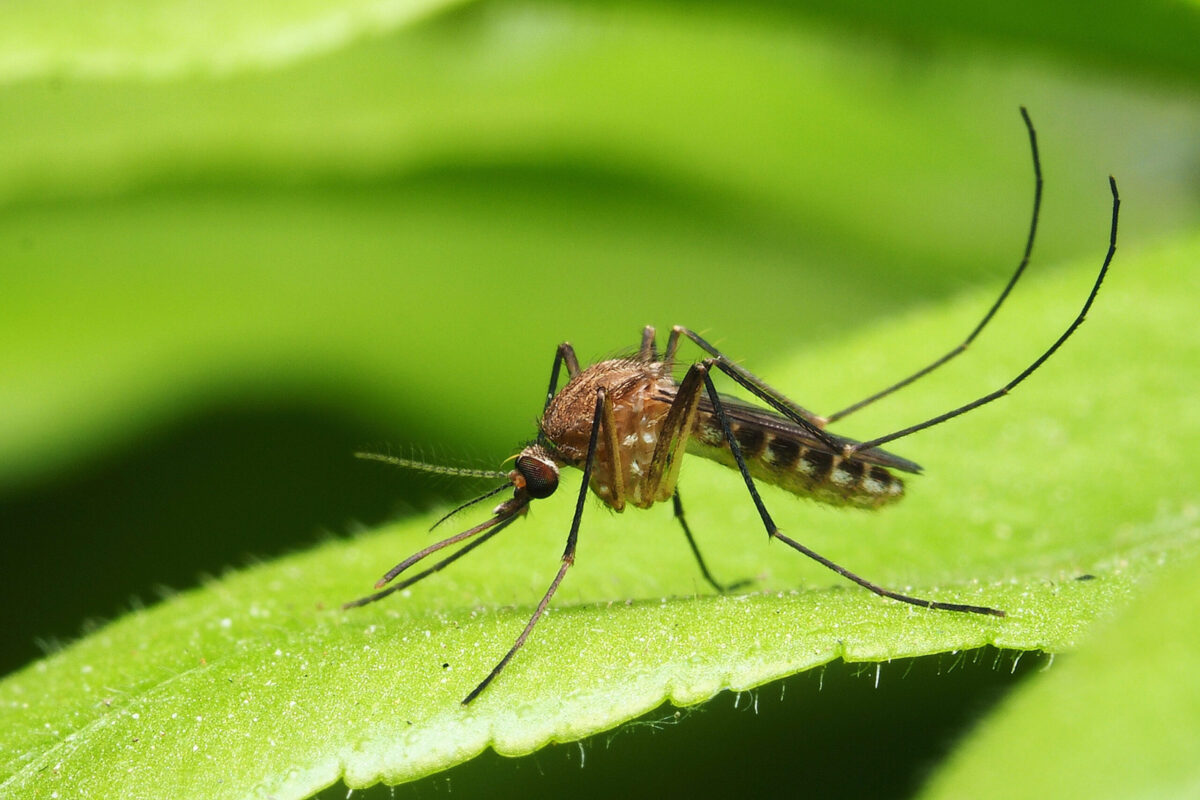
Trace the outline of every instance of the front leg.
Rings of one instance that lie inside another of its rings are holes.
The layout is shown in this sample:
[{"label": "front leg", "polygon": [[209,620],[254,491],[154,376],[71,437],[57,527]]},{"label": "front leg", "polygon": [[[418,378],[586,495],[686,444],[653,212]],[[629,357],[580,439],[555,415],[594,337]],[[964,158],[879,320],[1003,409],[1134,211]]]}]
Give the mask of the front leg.
[{"label": "front leg", "polygon": [[462,705],[468,705],[485,690],[500,673],[526,641],[536,624],[542,616],[567,571],[574,564],[578,534],[592,470],[594,465],[606,393],[601,387],[597,393],[587,454],[583,468],[583,476],[567,541],[558,572],[524,628],[512,646],[481,683],[462,700]]}]

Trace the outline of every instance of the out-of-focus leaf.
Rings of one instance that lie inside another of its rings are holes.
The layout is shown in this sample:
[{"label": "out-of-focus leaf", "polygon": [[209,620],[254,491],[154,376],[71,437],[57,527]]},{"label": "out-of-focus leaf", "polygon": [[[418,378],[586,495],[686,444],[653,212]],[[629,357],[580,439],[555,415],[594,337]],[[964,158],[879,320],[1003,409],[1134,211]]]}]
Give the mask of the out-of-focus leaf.
[{"label": "out-of-focus leaf", "polygon": [[[585,355],[632,347],[642,324],[686,324],[738,339],[738,354],[757,360],[778,349],[824,338],[1010,268],[1023,240],[1030,189],[1029,158],[1016,107],[1029,106],[1041,133],[1048,192],[1037,263],[1092,251],[1104,240],[1105,173],[1117,173],[1128,196],[1124,243],[1195,224],[1196,111],[1171,99],[1111,88],[1096,101],[1091,83],[1025,67],[950,57],[926,57],[717,10],[499,5],[470,10],[279,70],[170,81],[25,81],[0,91],[0,263],[4,263],[5,380],[0,383],[0,474],[31,476],[228,396],[303,394],[395,422],[395,434],[485,454],[507,445],[533,412],[554,344],[570,337]],[[480,359],[506,361],[480,385]]]},{"label": "out-of-focus leaf", "polygon": [[[924,798],[1036,796],[1112,798],[1191,796],[1200,784],[1200,681],[1200,648],[1196,634],[1200,615],[1200,586],[1195,579],[1196,558],[1173,559],[1167,575],[1112,625],[1093,638],[1081,652],[1056,662],[1053,669],[1015,696],[978,731],[930,783]],[[1193,505],[1182,516],[1163,522],[1180,530],[1200,528],[1200,507]]]},{"label": "out-of-focus leaf", "polygon": [[51,77],[90,80],[115,78],[167,80],[198,72],[219,75],[259,68],[274,67],[342,47],[360,38],[391,31],[458,3],[453,0],[297,0],[293,2],[207,2],[200,10],[195,4],[178,0],[108,0],[99,3],[76,0],[15,0],[4,5],[4,25],[0,27],[0,84],[23,79]]},{"label": "out-of-focus leaf", "polygon": [[[182,0],[109,0],[100,4],[72,0],[11,0],[5,7],[5,24],[0,30],[0,81],[53,74],[88,79],[118,76],[161,79],[194,72],[220,74],[284,64],[392,31],[422,17],[459,5],[462,0],[304,0],[296,2],[206,3],[203,15]],[[1092,5],[1084,14],[1072,3],[1015,2],[999,6],[954,3],[943,0],[913,0],[900,4],[866,0],[835,3],[811,0],[800,4],[756,3],[740,5],[741,12],[775,17],[777,23],[818,18],[851,29],[865,29],[901,40],[934,41],[956,45],[1030,49],[1102,70],[1136,70],[1149,75],[1194,83],[1200,64],[1194,43],[1200,32],[1200,13],[1193,2],[1143,2],[1135,6],[1114,2]],[[517,6],[524,11],[537,5],[527,3]]]}]

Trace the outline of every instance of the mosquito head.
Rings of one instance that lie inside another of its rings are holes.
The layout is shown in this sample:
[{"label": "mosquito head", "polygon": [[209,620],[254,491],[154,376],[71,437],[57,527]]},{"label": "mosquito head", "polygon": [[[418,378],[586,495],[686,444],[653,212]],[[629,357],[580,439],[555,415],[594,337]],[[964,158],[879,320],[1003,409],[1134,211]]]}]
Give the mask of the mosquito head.
[{"label": "mosquito head", "polygon": [[523,492],[533,499],[542,499],[550,496],[557,490],[559,478],[559,469],[557,463],[542,446],[534,444],[527,447],[517,456],[514,469],[509,475],[509,479],[519,494]]}]

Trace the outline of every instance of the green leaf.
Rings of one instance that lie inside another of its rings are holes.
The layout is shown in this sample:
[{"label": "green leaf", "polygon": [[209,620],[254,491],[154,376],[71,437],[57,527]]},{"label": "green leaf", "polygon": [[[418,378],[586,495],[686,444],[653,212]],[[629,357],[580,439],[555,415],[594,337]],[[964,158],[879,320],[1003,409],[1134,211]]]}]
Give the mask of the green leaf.
[{"label": "green leaf", "polygon": [[222,75],[254,68],[275,67],[342,47],[363,37],[395,29],[458,3],[453,0],[295,0],[291,2],[208,2],[198,15],[195,5],[177,0],[109,0],[97,3],[74,0],[15,0],[5,6],[5,25],[0,28],[0,83],[45,76],[97,79],[124,77],[157,79],[178,78],[196,72]]},{"label": "green leaf", "polygon": [[[31,796],[301,796],[344,773],[355,784],[440,769],[492,740],[522,752],[550,733],[570,737],[609,726],[666,696],[694,700],[724,685],[746,686],[839,655],[880,659],[994,641],[1012,647],[1070,648],[1157,567],[1194,551],[1196,417],[1195,242],[1176,238],[1196,223],[1195,99],[1145,75],[1195,84],[1196,4],[1049,6],[810,4],[799,15],[769,7],[477,3],[445,15],[437,3],[207,3],[201,19],[185,3],[134,3],[6,3],[0,34],[0,254],[3,276],[0,478],[5,492],[217,403],[294,396],[367,416],[380,438],[494,455],[525,430],[555,342],[567,337],[593,356],[631,344],[645,322],[695,324],[806,405],[826,411],[898,376],[959,340],[991,298],[989,291],[943,303],[1009,267],[1023,237],[1030,176],[1015,106],[1028,104],[1041,131],[1048,197],[1031,281],[962,363],[853,421],[846,432],[866,436],[926,417],[1008,379],[1057,334],[1087,283],[1092,263],[1055,275],[1055,266],[1101,250],[1106,222],[1104,172],[1120,177],[1126,200],[1121,253],[1091,322],[1016,396],[896,448],[926,465],[903,505],[876,516],[809,507],[775,491],[765,497],[786,531],[873,579],[917,593],[995,603],[1012,612],[1003,622],[921,613],[869,597],[764,538],[735,475],[704,463],[687,466],[682,489],[703,547],[722,578],[757,575],[764,594],[709,599],[666,508],[612,517],[589,505],[578,564],[526,651],[465,717],[455,703],[510,643],[556,566],[570,512],[569,487],[479,554],[394,602],[345,615],[334,609],[428,539],[421,520],[229,577],[125,618],[0,683],[0,795]],[[78,579],[21,559],[22,541],[41,537],[96,556],[96,572],[129,557],[94,531],[59,531],[7,530],[6,553],[24,574],[56,576],[55,594],[89,595]],[[1144,619],[1146,639],[1095,644],[1128,656],[1187,634]],[[1155,730],[1127,751],[1148,764],[1169,761]],[[1075,718],[1099,732],[1110,709],[1098,700]],[[1127,676],[1129,702],[1164,705]]]},{"label": "green leaf", "polygon": [[[1184,797],[1193,794],[1200,783],[1200,744],[1195,733],[1200,727],[1200,644],[1195,633],[1200,611],[1200,585],[1195,581],[1196,557],[1173,559],[1162,578],[1115,622],[1097,633],[1079,653],[1056,662],[1055,667],[1014,697],[963,745],[923,794],[927,798],[1046,796],[1129,797]],[[1200,518],[1195,505],[1185,515],[1164,523],[1197,529]]]},{"label": "green leaf", "polygon": [[[137,611],[0,683],[0,753],[5,793],[17,796],[106,796],[303,797],[341,777],[351,786],[410,780],[469,758],[488,746],[510,755],[611,728],[667,700],[696,703],[725,688],[743,689],[837,658],[878,661],[992,644],[1015,649],[1069,650],[1163,563],[1200,551],[1193,463],[1200,430],[1193,417],[1200,335],[1190,323],[1200,239],[1173,248],[1119,256],[1092,316],[1074,340],[1013,396],[913,440],[901,451],[924,463],[928,475],[911,479],[907,501],[878,515],[823,510],[768,489],[763,496],[786,531],[876,581],[924,596],[996,605],[1010,612],[1005,620],[921,610],[879,600],[775,544],[769,547],[736,475],[706,462],[687,463],[681,483],[693,527],[722,578],[757,575],[761,591],[734,597],[707,597],[667,507],[615,516],[588,504],[576,566],[531,641],[494,685],[468,709],[458,704],[512,641],[556,567],[577,484],[573,482],[480,552],[390,601],[343,613],[337,604],[363,592],[385,568],[430,540],[424,518],[227,576],[147,610]],[[1090,262],[1030,280],[973,353],[857,424],[904,423],[975,395],[1014,373],[1052,340],[1075,312],[1098,264]],[[827,349],[760,370],[788,390],[822,375],[822,394],[880,384],[934,342],[954,341],[986,308],[988,293],[973,293],[943,307],[926,308]],[[1146,414],[1178,421],[1173,427],[1129,425]],[[1170,349],[1178,360],[1143,358]]]},{"label": "green leaf", "polygon": [[[194,72],[222,74],[248,69],[277,66],[353,43],[357,39],[392,31],[414,20],[459,4],[462,0],[294,0],[290,2],[208,2],[200,15],[191,4],[177,0],[109,0],[99,3],[71,0],[9,0],[0,36],[0,81],[46,75],[63,75],[93,79],[116,76],[163,78]],[[1200,13],[1188,2],[1146,2],[1134,7],[1119,3],[1102,4],[1081,15],[1073,5],[1024,2],[997,7],[919,0],[899,4],[862,0],[834,3],[811,0],[795,9],[764,3],[755,12],[805,19],[816,16],[850,28],[867,28],[899,37],[939,38],[953,43],[977,40],[1010,47],[1017,43],[1099,68],[1132,68],[1193,83],[1200,63],[1193,44],[1200,29]]]},{"label": "green leaf", "polygon": [[[1040,129],[1049,190],[1038,256],[1042,265],[1091,251],[1104,236],[1105,172],[1117,173],[1130,197],[1122,240],[1152,239],[1194,225],[1195,109],[1169,96],[1107,87],[1053,70],[951,54],[945,60],[720,10],[498,5],[464,10],[283,69],[239,71],[225,79],[28,80],[0,90],[0,247],[9,312],[0,316],[0,338],[13,343],[0,390],[0,474],[12,483],[66,465],[228,397],[298,394],[393,424],[379,434],[489,454],[529,422],[528,386],[544,383],[547,357],[511,359],[513,349],[550,348],[566,337],[594,356],[633,342],[641,325],[682,323],[738,337],[737,352],[752,359],[841,336],[850,328],[1004,273],[1020,251],[1030,188],[1028,154],[1016,107],[1028,104]],[[484,356],[509,362],[482,390],[472,365]],[[759,288],[730,303],[722,289],[735,277]]]},{"label": "green leaf", "polygon": [[942,39],[952,42],[965,38],[1040,51],[1061,59],[1089,65],[1092,70],[1120,72],[1130,70],[1169,77],[1184,83],[1194,83],[1200,56],[1193,45],[1200,22],[1200,11],[1194,2],[1148,2],[1135,7],[1121,3],[1094,4],[1085,14],[1073,3],[1041,3],[1034,0],[1019,0],[1001,5],[955,3],[944,0],[921,0],[897,3],[862,0],[847,2],[810,0],[803,5],[807,11],[852,27],[886,31],[890,34]]}]

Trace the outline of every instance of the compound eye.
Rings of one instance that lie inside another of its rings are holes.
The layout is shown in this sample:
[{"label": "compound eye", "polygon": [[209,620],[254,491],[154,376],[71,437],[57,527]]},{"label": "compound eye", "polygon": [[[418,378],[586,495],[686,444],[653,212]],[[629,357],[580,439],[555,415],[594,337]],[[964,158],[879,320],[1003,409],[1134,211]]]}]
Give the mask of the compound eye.
[{"label": "compound eye", "polygon": [[526,483],[525,489],[532,498],[541,499],[548,497],[556,491],[558,483],[558,471],[553,465],[530,456],[522,456],[517,459],[515,466],[524,478]]}]

